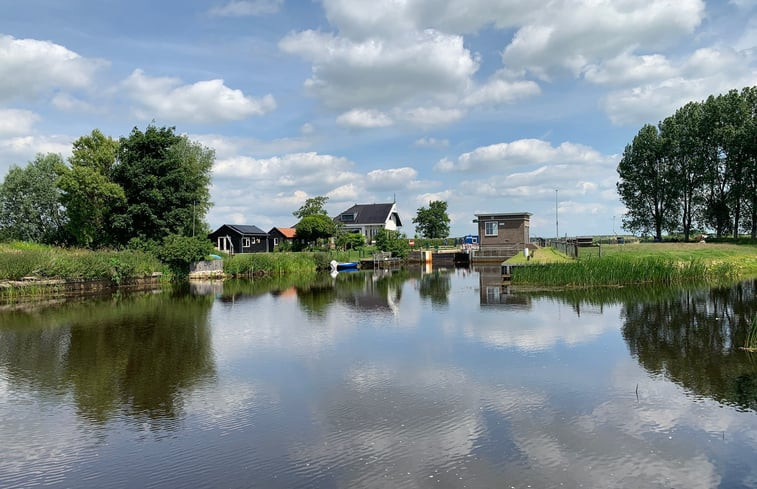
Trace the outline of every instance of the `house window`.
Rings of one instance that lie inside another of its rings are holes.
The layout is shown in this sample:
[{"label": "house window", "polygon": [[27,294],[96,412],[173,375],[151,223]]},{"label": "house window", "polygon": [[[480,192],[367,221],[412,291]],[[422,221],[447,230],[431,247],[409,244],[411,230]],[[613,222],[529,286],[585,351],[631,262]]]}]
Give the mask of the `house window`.
[{"label": "house window", "polygon": [[498,226],[496,221],[488,221],[490,222],[485,222],[485,235],[488,236],[497,236],[498,234]]},{"label": "house window", "polygon": [[342,214],[341,217],[341,221],[344,222],[354,222],[355,216],[354,214]]},{"label": "house window", "polygon": [[242,241],[242,246],[245,247],[250,247],[250,238],[243,238]]},{"label": "house window", "polygon": [[221,251],[227,251],[231,248],[228,246],[229,242],[229,238],[226,236],[222,237],[218,237],[217,240],[217,249]]},{"label": "house window", "polygon": [[273,237],[273,245],[275,246],[279,244],[279,239],[275,237],[274,239]]}]

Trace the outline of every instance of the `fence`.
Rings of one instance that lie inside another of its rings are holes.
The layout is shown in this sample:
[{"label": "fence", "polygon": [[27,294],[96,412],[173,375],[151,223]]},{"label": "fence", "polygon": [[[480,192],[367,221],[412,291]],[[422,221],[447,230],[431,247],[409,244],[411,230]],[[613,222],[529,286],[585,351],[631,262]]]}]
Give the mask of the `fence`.
[{"label": "fence", "polygon": [[576,258],[596,255],[601,257],[602,253],[601,249],[601,245],[597,244],[579,246],[574,243],[563,241],[550,241],[548,245],[570,257]]}]

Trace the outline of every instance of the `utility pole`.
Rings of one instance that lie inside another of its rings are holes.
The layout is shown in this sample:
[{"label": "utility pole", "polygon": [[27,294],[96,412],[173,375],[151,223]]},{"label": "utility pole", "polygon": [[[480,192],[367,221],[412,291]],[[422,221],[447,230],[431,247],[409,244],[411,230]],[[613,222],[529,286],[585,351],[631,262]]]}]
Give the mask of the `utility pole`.
[{"label": "utility pole", "polygon": [[559,231],[558,210],[558,190],[556,187],[555,192],[555,214],[556,236],[556,241],[559,241]]}]

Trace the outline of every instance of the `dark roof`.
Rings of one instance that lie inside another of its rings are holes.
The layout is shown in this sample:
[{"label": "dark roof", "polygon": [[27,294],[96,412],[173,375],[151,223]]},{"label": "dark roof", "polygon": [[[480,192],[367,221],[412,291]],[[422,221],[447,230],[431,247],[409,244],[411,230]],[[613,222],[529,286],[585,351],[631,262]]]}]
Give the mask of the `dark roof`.
[{"label": "dark roof", "polygon": [[[394,205],[392,202],[385,204],[356,204],[338,215],[335,219],[348,224],[375,224],[384,223],[389,217]],[[349,222],[340,220],[343,214],[355,214],[354,220]],[[401,222],[398,215],[396,217],[398,225],[401,226]]]},{"label": "dark roof", "polygon": [[252,225],[244,225],[228,224],[224,224],[221,228],[225,226],[235,231],[240,234],[245,235],[267,235],[267,233],[256,226]]}]

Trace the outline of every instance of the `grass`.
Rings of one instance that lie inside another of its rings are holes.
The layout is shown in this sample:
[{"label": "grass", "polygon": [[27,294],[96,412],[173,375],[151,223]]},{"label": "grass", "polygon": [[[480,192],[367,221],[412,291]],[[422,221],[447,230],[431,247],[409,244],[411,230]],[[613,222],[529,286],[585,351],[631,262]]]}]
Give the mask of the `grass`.
[{"label": "grass", "polygon": [[18,280],[29,276],[46,279],[56,278],[70,280],[107,279],[117,283],[126,278],[146,276],[163,270],[163,265],[154,257],[146,253],[135,251],[93,251],[78,249],[66,249],[28,243],[12,242],[10,243],[0,243],[0,280]]},{"label": "grass", "polygon": [[528,262],[519,257],[516,262],[528,264],[513,271],[513,283],[527,285],[568,286],[592,286],[638,284],[642,283],[671,284],[724,282],[740,278],[757,276],[757,245],[678,243],[643,243],[622,245],[602,245],[602,257],[597,255],[598,248],[580,248],[578,261],[567,258],[540,262],[536,260],[545,249],[538,250],[535,258]]}]

